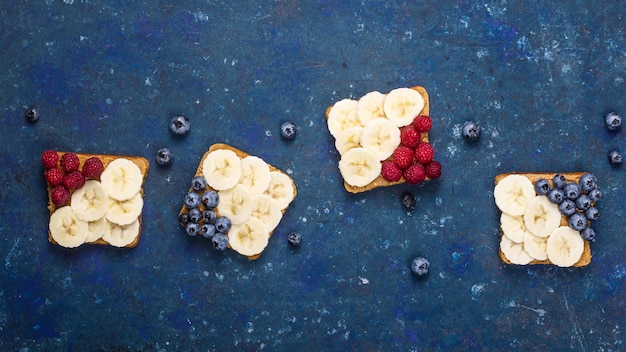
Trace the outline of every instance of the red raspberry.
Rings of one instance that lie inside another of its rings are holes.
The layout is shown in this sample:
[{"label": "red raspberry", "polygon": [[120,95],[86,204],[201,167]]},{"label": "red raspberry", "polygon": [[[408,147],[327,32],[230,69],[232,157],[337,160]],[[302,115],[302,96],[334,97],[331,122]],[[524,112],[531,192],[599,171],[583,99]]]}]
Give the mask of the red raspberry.
[{"label": "red raspberry", "polygon": [[432,161],[424,166],[425,173],[427,178],[432,179],[436,179],[440,177],[442,173],[442,168],[440,163],[436,161]]},{"label": "red raspberry", "polygon": [[402,171],[394,162],[390,161],[386,161],[382,164],[381,173],[381,174],[386,181],[391,182],[395,182],[399,180],[402,176]]},{"label": "red raspberry", "polygon": [[429,132],[432,127],[432,119],[428,116],[420,116],[416,117],[413,123],[415,130],[421,133],[425,133]]},{"label": "red raspberry", "polygon": [[417,184],[422,182],[425,178],[425,173],[424,168],[421,164],[417,163],[414,163],[405,170],[403,175],[406,182],[410,184]]},{"label": "red raspberry", "polygon": [[78,169],[80,162],[78,156],[74,153],[65,153],[60,159],[60,164],[65,173],[69,173]]},{"label": "red raspberry", "polygon": [[88,179],[98,179],[103,171],[103,163],[99,158],[94,156],[87,159],[84,163],[82,170],[84,177]]},{"label": "red raspberry", "polygon": [[45,150],[42,154],[41,159],[43,164],[46,169],[50,169],[56,167],[59,159],[57,152],[53,150]]},{"label": "red raspberry", "polygon": [[420,143],[417,147],[415,151],[415,156],[418,162],[424,165],[430,162],[434,159],[434,150],[432,146],[428,143]]},{"label": "red raspberry", "polygon": [[413,161],[414,155],[413,149],[405,146],[400,146],[395,149],[392,155],[394,163],[402,170],[406,169]]},{"label": "red raspberry", "polygon": [[64,175],[62,171],[57,167],[55,167],[50,169],[45,172],[45,177],[48,183],[53,186],[57,186],[62,184],[63,182]]},{"label": "red raspberry", "polygon": [[51,199],[54,204],[58,207],[65,205],[69,200],[70,198],[70,194],[67,188],[63,187],[65,186],[60,185],[55,187],[51,190]]},{"label": "red raspberry", "polygon": [[420,137],[419,132],[416,131],[412,125],[404,126],[401,130],[401,145],[411,148],[415,148],[419,143],[420,141]]},{"label": "red raspberry", "polygon": [[64,180],[63,178],[63,183],[65,187],[71,190],[80,188],[84,185],[85,181],[85,179],[83,175],[80,171],[75,170],[65,175]]}]

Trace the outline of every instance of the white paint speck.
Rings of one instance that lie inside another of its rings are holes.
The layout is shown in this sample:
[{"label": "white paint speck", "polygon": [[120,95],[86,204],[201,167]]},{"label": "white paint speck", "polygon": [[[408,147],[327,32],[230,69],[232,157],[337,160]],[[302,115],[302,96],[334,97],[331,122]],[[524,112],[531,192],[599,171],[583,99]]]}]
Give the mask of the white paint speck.
[{"label": "white paint speck", "polygon": [[361,277],[359,276],[360,283],[358,284],[361,285],[365,285],[369,284],[369,280],[367,278]]}]

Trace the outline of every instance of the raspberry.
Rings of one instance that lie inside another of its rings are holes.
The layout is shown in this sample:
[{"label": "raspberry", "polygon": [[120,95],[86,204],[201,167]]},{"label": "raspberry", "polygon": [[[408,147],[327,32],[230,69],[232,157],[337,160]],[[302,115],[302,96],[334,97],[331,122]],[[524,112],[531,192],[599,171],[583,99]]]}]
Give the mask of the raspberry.
[{"label": "raspberry", "polygon": [[394,163],[402,170],[406,169],[412,163],[414,155],[413,149],[405,146],[400,146],[395,149],[392,155]]},{"label": "raspberry", "polygon": [[99,158],[94,156],[87,159],[84,164],[82,170],[84,177],[90,179],[98,179],[103,171],[103,163]]},{"label": "raspberry", "polygon": [[429,132],[432,127],[432,119],[428,116],[419,116],[414,119],[413,125],[416,131],[421,133],[425,133]]},{"label": "raspberry", "polygon": [[401,141],[401,145],[411,148],[415,148],[419,143],[420,141],[420,137],[419,132],[418,132],[410,125],[406,126],[401,129],[401,138],[400,136]]},{"label": "raspberry", "polygon": [[65,205],[69,200],[70,198],[70,194],[68,190],[68,189],[61,185],[54,187],[51,191],[51,199],[54,204],[58,207]]},{"label": "raspberry", "polygon": [[417,184],[422,182],[425,178],[425,172],[424,168],[421,164],[417,163],[414,163],[405,170],[403,176],[407,183],[412,184]]},{"label": "raspberry", "polygon": [[436,161],[432,161],[424,166],[425,173],[427,178],[432,179],[436,179],[440,177],[442,172],[442,168],[440,163]]},{"label": "raspberry", "polygon": [[432,161],[433,161],[434,155],[434,150],[432,146],[428,143],[420,143],[417,147],[415,152],[415,156],[418,162],[424,165]]},{"label": "raspberry", "polygon": [[63,179],[63,183],[65,187],[71,190],[73,189],[77,189],[81,188],[84,184],[85,183],[85,179],[82,173],[76,170],[65,175]]},{"label": "raspberry", "polygon": [[62,157],[61,155],[60,162],[61,166],[65,173],[69,173],[78,169],[80,162],[78,156],[74,153],[65,153]]},{"label": "raspberry", "polygon": [[394,162],[390,161],[386,161],[382,164],[381,173],[381,174],[386,181],[391,182],[395,182],[399,180],[402,176],[402,171]]},{"label": "raspberry", "polygon": [[46,169],[50,169],[56,167],[59,159],[57,152],[53,150],[45,150],[42,154],[41,159],[43,164]]},{"label": "raspberry", "polygon": [[57,167],[55,167],[50,169],[45,172],[45,177],[48,183],[53,186],[57,186],[62,184],[63,182],[64,175],[62,171]]}]

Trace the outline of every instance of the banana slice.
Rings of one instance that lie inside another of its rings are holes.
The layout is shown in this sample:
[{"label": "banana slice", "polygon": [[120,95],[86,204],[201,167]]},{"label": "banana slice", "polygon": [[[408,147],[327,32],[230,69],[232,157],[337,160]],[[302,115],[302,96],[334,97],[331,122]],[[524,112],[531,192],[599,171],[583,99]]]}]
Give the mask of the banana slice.
[{"label": "banana slice", "polygon": [[208,154],[202,164],[202,172],[209,186],[217,191],[230,189],[237,184],[241,178],[242,170],[241,160],[233,150],[219,149]]},{"label": "banana slice", "polygon": [[362,132],[360,144],[365,148],[371,151],[378,160],[384,160],[390,157],[394,151],[400,144],[400,129],[391,121],[387,119],[373,119],[364,128]]},{"label": "banana slice", "polygon": [[101,185],[107,193],[109,197],[117,200],[122,201],[132,198],[140,191],[143,180],[143,176],[139,167],[133,162],[125,158],[119,158],[110,162],[108,166],[104,170],[101,175]]},{"label": "banana slice", "polygon": [[584,241],[580,235],[580,233],[567,226],[560,226],[550,234],[547,240],[546,251],[548,259],[554,264],[561,267],[570,267],[579,261],[584,250]]},{"label": "banana slice", "polygon": [[501,228],[503,232],[504,236],[508,237],[512,241],[516,243],[522,243],[524,236],[527,231],[525,225],[523,216],[512,216],[502,212],[500,220]]},{"label": "banana slice", "polygon": [[535,197],[535,192],[533,184],[527,177],[521,175],[511,174],[500,180],[494,188],[494,193],[495,203],[502,212],[514,216],[523,215],[526,210],[529,201]]},{"label": "banana slice", "polygon": [[240,184],[238,184],[228,190],[222,190],[218,192],[219,198],[219,202],[217,208],[217,210],[220,216],[224,216],[229,218],[232,224],[241,224],[249,218],[252,212],[253,206],[253,197],[246,187]]},{"label": "banana slice", "polygon": [[526,252],[522,243],[516,243],[512,241],[505,236],[501,236],[500,249],[504,255],[511,263],[521,265],[525,265],[531,262],[534,259]]},{"label": "banana slice", "polygon": [[269,232],[273,231],[280,222],[282,218],[282,212],[280,207],[277,201],[268,195],[264,194],[259,194],[254,196],[253,205],[251,216],[260,220],[264,223],[267,231]]},{"label": "banana slice", "polygon": [[103,217],[97,220],[88,222],[88,234],[85,242],[89,243],[94,242],[101,238],[104,234],[106,230],[107,222],[106,217]]},{"label": "banana slice", "polygon": [[87,237],[88,231],[88,223],[78,218],[70,206],[64,206],[57,209],[50,217],[49,225],[50,233],[55,242],[64,247],[71,248],[77,247],[84,243]]},{"label": "banana slice", "polygon": [[361,147],[360,143],[363,127],[358,126],[346,129],[339,134],[335,141],[335,146],[340,155],[343,155],[347,151],[353,148]]},{"label": "banana slice", "polygon": [[545,196],[536,196],[529,201],[524,214],[524,222],[527,230],[537,237],[545,237],[549,236],[551,232],[559,226],[561,221],[561,214],[557,205],[549,201],[549,199]]},{"label": "banana slice", "polygon": [[385,94],[383,94],[377,91],[373,91],[366,94],[360,98],[357,104],[356,111],[356,116],[362,126],[365,126],[370,121],[377,118],[386,118],[385,112],[383,106],[385,98]]},{"label": "banana slice", "polygon": [[229,244],[232,249],[245,256],[253,256],[261,253],[265,249],[269,242],[269,233],[262,221],[254,217],[249,217],[246,221],[240,224],[232,226],[228,233]]},{"label": "banana slice", "polygon": [[286,209],[293,200],[295,196],[295,186],[292,180],[286,175],[281,172],[277,171],[272,171],[270,184],[268,188],[264,193],[276,200],[281,211],[284,209]]},{"label": "banana slice", "polygon": [[95,180],[88,180],[81,188],[74,191],[72,195],[70,204],[74,212],[78,218],[84,221],[89,222],[103,218],[107,211],[109,204],[109,198],[107,193],[101,184],[101,183]]},{"label": "banana slice", "polygon": [[338,138],[340,132],[353,127],[362,127],[356,116],[357,102],[356,100],[347,99],[343,99],[333,105],[328,114],[327,124],[330,132],[333,137]]},{"label": "banana slice", "polygon": [[140,227],[139,218],[133,222],[127,225],[120,225],[107,221],[107,225],[104,233],[102,239],[111,245],[117,247],[125,247],[132,243],[138,235]]},{"label": "banana slice", "polygon": [[534,259],[542,261],[548,259],[546,250],[548,237],[540,237],[536,236],[529,232],[525,232],[523,239],[523,246],[527,253]]},{"label": "banana slice", "polygon": [[254,195],[263,193],[269,186],[271,180],[270,169],[268,164],[260,158],[255,156],[248,156],[241,159],[242,174],[239,183],[247,187],[251,194]]},{"label": "banana slice", "polygon": [[357,187],[361,187],[370,183],[380,175],[381,171],[381,164],[378,158],[370,151],[362,147],[354,148],[346,152],[341,158],[339,162],[339,169],[344,181],[350,185]]},{"label": "banana slice", "polygon": [[135,221],[141,214],[144,202],[141,193],[136,193],[134,197],[124,201],[120,201],[112,198],[109,198],[108,210],[105,216],[108,221],[118,225],[128,225]]},{"label": "banana slice", "polygon": [[388,93],[384,100],[384,111],[388,119],[394,122],[398,127],[402,127],[412,123],[416,116],[418,116],[424,107],[425,103],[423,98],[419,92],[409,88],[397,88]]}]

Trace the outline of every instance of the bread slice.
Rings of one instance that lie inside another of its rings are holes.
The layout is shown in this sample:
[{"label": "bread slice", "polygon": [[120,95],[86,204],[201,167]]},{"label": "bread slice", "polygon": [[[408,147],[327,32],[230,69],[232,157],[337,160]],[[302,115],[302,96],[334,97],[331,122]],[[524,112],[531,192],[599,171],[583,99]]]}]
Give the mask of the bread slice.
[{"label": "bread slice", "polygon": [[[213,144],[209,149],[203,156],[199,163],[198,167],[194,176],[203,176],[203,165],[204,161],[209,154],[214,151],[219,149],[230,150],[234,152],[241,160],[251,154],[249,154],[231,146],[230,145],[218,143],[219,144]],[[295,184],[292,178],[281,170],[268,163],[270,171],[276,171],[281,173],[288,177],[291,181],[293,186],[293,198],[295,199],[297,192]],[[179,216],[184,213],[188,213],[189,209],[184,203],[179,213]],[[245,256],[252,260],[258,259],[260,257],[261,253],[251,256]],[[282,210],[283,216],[286,211],[288,207]],[[270,239],[274,231],[270,231],[269,235]],[[212,190],[212,188],[207,185],[207,190]],[[215,209],[216,215],[220,216],[216,208]],[[191,191],[194,189],[190,186],[189,191]]]},{"label": "bread slice", "polygon": [[[526,176],[533,184],[540,179],[546,179],[553,185],[552,178],[558,174],[564,175],[567,181],[574,182],[579,182],[580,177],[587,172],[554,173],[532,173],[505,173],[497,175],[494,180],[494,186],[498,184],[500,180],[510,175],[515,174]],[[592,256],[589,241],[584,240],[584,249],[580,259],[572,266],[577,267],[587,266],[591,261]],[[499,248],[498,250],[498,256],[505,264],[512,264],[505,256]],[[548,260],[532,260],[529,264],[533,265],[540,264],[553,264]],[[560,226],[568,226],[568,219],[562,214]],[[501,227],[500,229],[500,239],[504,234]]]},{"label": "bread slice", "polygon": [[[91,157],[98,157],[102,162],[105,169],[113,161],[120,158],[124,158],[130,160],[138,166],[143,176],[142,187],[140,191],[143,197],[143,183],[146,179],[150,164],[146,158],[138,156],[126,156],[103,154],[85,154],[75,153],[80,161],[79,170],[81,170],[85,161],[86,160]],[[142,224],[142,215],[140,214],[138,219],[139,221],[139,227],[137,235],[133,242],[124,247],[126,248],[133,248],[137,246],[141,234]],[[51,216],[56,211],[57,207],[52,201],[51,194],[51,185],[47,183],[48,199],[48,207]],[[93,242],[86,242],[90,244],[107,245],[110,244],[102,239],[99,239]],[[52,237],[50,231],[48,231],[48,241],[54,244],[58,244]],[[59,158],[67,152],[57,152]],[[70,191],[70,195],[74,192]]]},{"label": "bread slice", "polygon": [[[395,182],[390,182],[385,180],[382,176],[379,176],[367,185],[360,187],[350,185],[344,181],[344,186],[347,191],[351,193],[359,193],[367,191],[375,188],[391,186],[404,183],[405,182],[404,177]],[[414,86],[410,88],[420,93],[424,100],[424,106],[422,110],[419,114],[419,116],[429,116],[430,106],[428,94],[424,87],[418,86]],[[428,133],[420,133],[420,141],[428,143],[429,139]],[[334,105],[328,107],[325,111],[325,117],[327,121],[330,111]],[[429,178],[424,179],[429,181]]]}]

